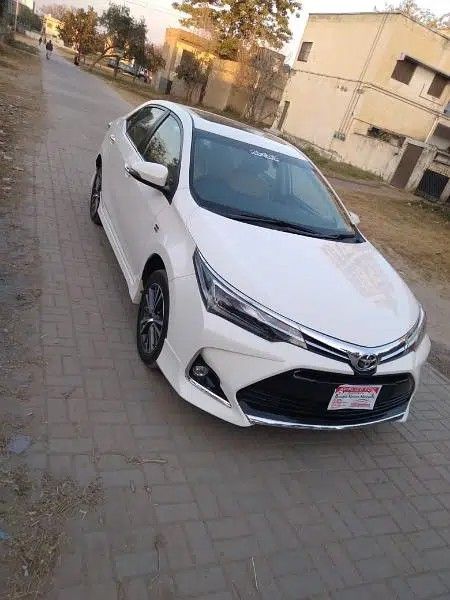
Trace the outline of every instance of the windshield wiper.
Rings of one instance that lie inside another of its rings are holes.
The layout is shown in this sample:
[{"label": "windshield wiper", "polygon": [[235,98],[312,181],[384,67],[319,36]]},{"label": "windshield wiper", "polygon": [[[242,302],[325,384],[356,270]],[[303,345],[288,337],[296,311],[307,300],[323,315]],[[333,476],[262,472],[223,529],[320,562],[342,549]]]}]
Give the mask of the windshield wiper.
[{"label": "windshield wiper", "polygon": [[259,224],[264,226],[279,228],[289,232],[302,233],[316,237],[322,237],[320,233],[313,229],[301,225],[278,219],[262,216],[238,212],[240,213],[225,213],[222,215],[235,220],[243,221],[242,222]]},{"label": "windshield wiper", "polygon": [[355,233],[349,233],[351,232],[347,233],[329,234],[325,236],[327,239],[338,240],[352,239],[355,238]]},{"label": "windshield wiper", "polygon": [[253,215],[239,212],[240,213],[226,213],[224,216],[247,223],[252,223],[259,224],[263,226],[278,228],[284,231],[292,233],[298,233],[313,237],[325,239],[340,240],[355,238],[355,233],[350,233],[327,234],[305,226],[274,218],[257,215]]}]

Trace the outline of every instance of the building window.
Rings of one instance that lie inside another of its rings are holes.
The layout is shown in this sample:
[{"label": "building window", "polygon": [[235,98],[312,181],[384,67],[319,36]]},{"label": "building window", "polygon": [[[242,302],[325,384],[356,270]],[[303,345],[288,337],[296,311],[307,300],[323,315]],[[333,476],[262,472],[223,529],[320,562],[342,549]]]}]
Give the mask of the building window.
[{"label": "building window", "polygon": [[439,74],[435,74],[435,75],[431,83],[427,93],[432,96],[439,98],[444,90],[447,84],[447,78]]},{"label": "building window", "polygon": [[303,62],[307,62],[310,54],[313,43],[311,42],[303,42],[298,56],[298,60]]},{"label": "building window", "polygon": [[398,147],[400,147],[404,144],[405,137],[394,133],[384,129],[373,126],[368,128],[367,133],[368,136],[388,143]]},{"label": "building window", "polygon": [[185,66],[183,65],[188,64],[192,62],[195,56],[193,52],[183,49],[182,52],[179,64]]},{"label": "building window", "polygon": [[391,76],[391,78],[406,84],[409,84],[414,73],[416,68],[416,64],[411,61],[405,59],[403,60],[399,60],[397,61]]}]

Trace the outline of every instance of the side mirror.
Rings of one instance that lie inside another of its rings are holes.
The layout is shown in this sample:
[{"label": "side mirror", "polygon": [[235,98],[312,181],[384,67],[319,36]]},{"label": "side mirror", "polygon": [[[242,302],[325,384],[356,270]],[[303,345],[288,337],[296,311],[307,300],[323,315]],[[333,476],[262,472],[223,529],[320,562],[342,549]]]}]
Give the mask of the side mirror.
[{"label": "side mirror", "polygon": [[356,213],[349,211],[350,220],[353,225],[357,226],[360,222],[360,218]]},{"label": "side mirror", "polygon": [[164,188],[166,185],[168,177],[168,168],[164,165],[156,163],[140,161],[136,161],[129,165],[125,165],[125,170],[132,176],[143,183],[151,185],[158,188]]}]

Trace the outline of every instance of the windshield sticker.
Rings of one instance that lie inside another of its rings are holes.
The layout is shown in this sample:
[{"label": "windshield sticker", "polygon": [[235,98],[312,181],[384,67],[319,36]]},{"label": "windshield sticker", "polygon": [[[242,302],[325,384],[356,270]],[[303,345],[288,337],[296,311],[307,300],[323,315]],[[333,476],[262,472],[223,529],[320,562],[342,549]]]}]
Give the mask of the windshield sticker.
[{"label": "windshield sticker", "polygon": [[272,154],[269,154],[265,152],[261,152],[255,149],[253,150],[251,150],[250,153],[255,156],[262,157],[272,161],[279,162],[279,158]]}]

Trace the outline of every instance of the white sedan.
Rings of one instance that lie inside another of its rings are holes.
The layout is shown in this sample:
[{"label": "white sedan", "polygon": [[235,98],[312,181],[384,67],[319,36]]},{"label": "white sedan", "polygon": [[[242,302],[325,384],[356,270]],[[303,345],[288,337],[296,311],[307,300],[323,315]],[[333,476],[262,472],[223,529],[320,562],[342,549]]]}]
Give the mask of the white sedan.
[{"label": "white sedan", "polygon": [[261,424],[303,428],[341,429],[389,421],[405,421],[431,344],[425,332],[425,312],[396,272],[357,229],[358,218],[347,211],[331,187],[311,161],[296,148],[277,137],[211,113],[163,101],[151,101],[111,123],[97,158],[89,212],[94,223],[102,224],[125,277],[132,302],[139,304],[137,323],[137,349],[144,363],[157,364],[175,390],[191,404],[239,426]]}]

